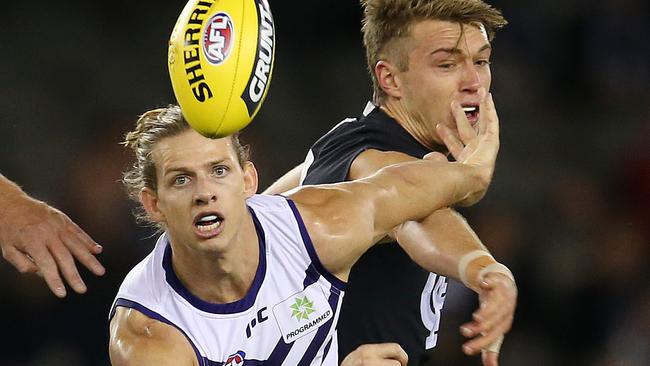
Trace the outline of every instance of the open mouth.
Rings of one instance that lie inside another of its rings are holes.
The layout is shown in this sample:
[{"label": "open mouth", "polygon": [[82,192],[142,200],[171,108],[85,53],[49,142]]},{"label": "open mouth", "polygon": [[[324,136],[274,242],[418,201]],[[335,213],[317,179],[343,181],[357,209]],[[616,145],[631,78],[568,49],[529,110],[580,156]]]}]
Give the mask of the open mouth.
[{"label": "open mouth", "polygon": [[197,216],[194,221],[195,226],[200,233],[209,233],[214,231],[218,229],[221,225],[224,219],[224,218],[214,211],[210,213],[203,213]]},{"label": "open mouth", "polygon": [[477,105],[465,105],[461,107],[465,113],[468,120],[469,121],[473,124],[478,121],[479,111],[479,106]]}]

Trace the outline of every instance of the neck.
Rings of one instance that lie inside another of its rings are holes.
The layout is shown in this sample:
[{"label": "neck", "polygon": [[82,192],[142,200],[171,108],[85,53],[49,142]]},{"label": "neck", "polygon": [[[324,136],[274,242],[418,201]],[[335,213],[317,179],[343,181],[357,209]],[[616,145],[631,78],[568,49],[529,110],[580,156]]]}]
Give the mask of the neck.
[{"label": "neck", "polygon": [[199,250],[182,245],[174,246],[172,243],[172,266],[176,275],[184,286],[195,296],[206,302],[223,304],[237,301],[245,297],[251,286],[255,277],[259,263],[259,246],[258,239],[252,219],[249,215],[236,235],[233,239],[234,243],[229,244],[226,250],[220,252]]},{"label": "neck", "polygon": [[396,120],[401,126],[421,144],[431,151],[444,151],[446,150],[441,144],[435,130],[435,125],[428,123],[423,116],[416,114],[410,113],[407,107],[399,99],[388,98],[379,106],[383,111],[392,118]]}]

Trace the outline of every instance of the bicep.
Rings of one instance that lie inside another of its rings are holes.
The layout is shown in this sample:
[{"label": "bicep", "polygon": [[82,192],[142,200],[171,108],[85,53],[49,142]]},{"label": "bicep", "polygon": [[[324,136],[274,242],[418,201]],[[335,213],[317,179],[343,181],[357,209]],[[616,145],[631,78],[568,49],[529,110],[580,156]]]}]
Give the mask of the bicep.
[{"label": "bicep", "polygon": [[292,193],[290,198],[295,202],[320,260],[326,269],[339,278],[345,281],[351,267],[358,259],[375,241],[373,237],[372,215],[368,211],[367,202],[355,195],[354,183],[347,182],[333,185],[305,186],[299,190]]},{"label": "bicep", "polygon": [[196,366],[198,361],[190,343],[180,331],[171,326],[149,318],[135,310],[118,307],[115,315],[110,324],[110,333],[109,354],[112,366]]}]

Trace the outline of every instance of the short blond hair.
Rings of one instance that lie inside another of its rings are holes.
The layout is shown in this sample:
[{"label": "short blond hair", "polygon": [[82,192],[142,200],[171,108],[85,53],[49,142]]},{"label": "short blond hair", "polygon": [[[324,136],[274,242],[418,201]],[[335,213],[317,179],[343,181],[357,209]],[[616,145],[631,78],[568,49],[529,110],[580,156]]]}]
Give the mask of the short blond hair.
[{"label": "short blond hair", "polygon": [[[176,105],[170,105],[163,108],[154,109],[146,112],[139,117],[134,130],[127,133],[122,145],[129,147],[134,151],[136,159],[131,168],[123,174],[122,181],[130,198],[140,204],[140,192],[145,188],[149,188],[156,192],[157,186],[155,163],[152,158],[152,153],[156,144],[164,138],[176,136],[191,128],[182,115],[180,107]],[[250,159],[250,153],[248,145],[241,145],[238,133],[231,135],[233,147],[237,155],[238,160],[241,166]],[[160,229],[161,227],[149,219],[143,208],[139,206],[135,212],[136,219],[141,223],[152,224]]]},{"label": "short blond hair", "polygon": [[398,38],[404,38],[409,36],[413,24],[425,20],[437,20],[454,22],[462,25],[469,24],[483,24],[491,42],[496,32],[508,23],[499,10],[480,0],[360,0],[364,10],[362,25],[363,40],[366,51],[368,67],[373,83],[373,100],[378,104],[384,101],[386,95],[380,86],[374,72],[374,68],[377,62],[383,59],[389,59],[401,70],[408,70],[408,58],[400,47],[390,47],[395,49],[387,51],[387,45]]}]

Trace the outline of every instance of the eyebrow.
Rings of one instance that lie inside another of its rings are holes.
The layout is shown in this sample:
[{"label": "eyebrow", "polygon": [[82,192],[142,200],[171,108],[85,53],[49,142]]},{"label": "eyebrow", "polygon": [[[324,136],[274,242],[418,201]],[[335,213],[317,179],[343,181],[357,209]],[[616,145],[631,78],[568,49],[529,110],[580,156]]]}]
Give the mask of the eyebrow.
[{"label": "eyebrow", "polygon": [[[439,48],[430,53],[430,55],[437,54],[435,53],[443,52],[453,54],[457,54],[462,53],[462,49],[455,47],[451,48]],[[476,52],[479,53],[492,48],[490,44],[488,43],[484,45]]]},{"label": "eyebrow", "polygon": [[[183,173],[188,171],[188,169],[184,167],[180,166],[182,167],[173,167],[165,171],[163,176],[165,176],[169,175],[173,173]],[[228,158],[221,158],[223,159],[219,159],[206,163],[205,166],[212,166],[224,163],[225,162],[231,160]]]},{"label": "eyebrow", "polygon": [[183,173],[187,171],[188,170],[182,167],[173,167],[175,168],[168,169],[164,172],[163,176],[167,176],[173,174],[179,173]]}]

